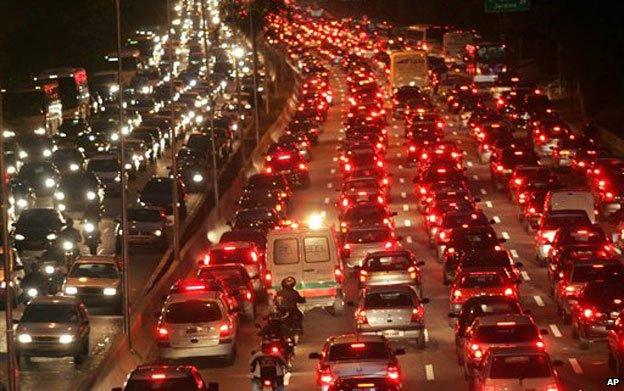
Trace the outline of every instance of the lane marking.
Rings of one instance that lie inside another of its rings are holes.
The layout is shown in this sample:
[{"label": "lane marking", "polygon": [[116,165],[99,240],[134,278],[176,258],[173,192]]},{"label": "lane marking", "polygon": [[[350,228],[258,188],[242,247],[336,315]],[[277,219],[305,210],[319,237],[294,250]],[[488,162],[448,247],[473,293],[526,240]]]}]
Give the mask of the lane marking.
[{"label": "lane marking", "polygon": [[493,217],[494,222],[498,224],[499,223],[501,223],[501,221],[500,217],[496,216]]},{"label": "lane marking", "polygon": [[562,336],[562,334],[556,324],[550,324],[549,327],[554,337],[559,338],[563,337]]},{"label": "lane marking", "polygon": [[406,212],[409,211],[409,205],[407,204],[403,204],[402,208],[404,209],[402,210]]},{"label": "lane marking", "polygon": [[402,184],[406,183],[405,182],[405,178],[401,177],[400,179],[399,177],[399,182]]},{"label": "lane marking", "polygon": [[486,201],[485,203],[488,208],[493,208],[493,205],[491,201]]},{"label": "lane marking", "polygon": [[413,241],[413,240],[411,236],[407,236],[406,238],[406,242],[408,243],[412,243]]},{"label": "lane marking", "polygon": [[433,366],[432,364],[426,364],[425,367],[426,379],[429,381],[434,381],[435,379],[434,371]]},{"label": "lane marking", "polygon": [[480,191],[482,195],[486,195],[488,194],[486,190],[482,188],[481,187]]},{"label": "lane marking", "polygon": [[395,155],[399,158],[400,158],[402,154],[399,152]]},{"label": "lane marking", "polygon": [[398,167],[399,169],[403,169],[404,168],[403,165],[399,164]]},{"label": "lane marking", "polygon": [[479,179],[478,175],[474,174],[476,175],[472,175],[472,179],[474,180],[478,180]]},{"label": "lane marking", "polygon": [[531,281],[531,279],[527,272],[523,270],[524,271],[521,271],[522,278],[526,281]]},{"label": "lane marking", "polygon": [[506,232],[504,230],[501,234],[504,239],[508,240],[510,239],[510,235]]},{"label": "lane marking", "polygon": [[583,374],[583,370],[576,358],[569,358],[569,362],[572,367],[573,371],[577,374]]},{"label": "lane marking", "polygon": [[333,168],[330,170],[331,174],[335,174],[336,172],[337,171]]},{"label": "lane marking", "polygon": [[515,249],[511,249],[510,252],[513,258],[519,258],[519,254],[518,253]]},{"label": "lane marking", "polygon": [[406,197],[407,199],[407,193],[405,192],[401,192],[401,197],[405,199]]},{"label": "lane marking", "polygon": [[411,225],[411,220],[407,219],[404,222],[404,226],[406,227],[410,227]]},{"label": "lane marking", "polygon": [[468,167],[473,167],[473,163],[470,161],[468,161],[467,164]]},{"label": "lane marking", "polygon": [[331,203],[330,202],[330,198],[328,197],[327,197],[324,199],[324,203],[327,204]]},{"label": "lane marking", "polygon": [[333,183],[329,182],[331,183],[327,183],[327,187],[328,189],[332,189],[333,187]]},{"label": "lane marking", "polygon": [[455,137],[456,136],[458,135],[457,131],[452,131],[452,133]]},{"label": "lane marking", "polygon": [[424,332],[424,336],[425,342],[429,342],[429,334],[427,329],[425,327]]},{"label": "lane marking", "polygon": [[539,307],[544,307],[545,305],[542,299],[539,295],[538,295],[533,296],[533,297],[536,303]]},{"label": "lane marking", "polygon": [[338,161],[338,157],[333,157],[333,161],[336,162]]}]

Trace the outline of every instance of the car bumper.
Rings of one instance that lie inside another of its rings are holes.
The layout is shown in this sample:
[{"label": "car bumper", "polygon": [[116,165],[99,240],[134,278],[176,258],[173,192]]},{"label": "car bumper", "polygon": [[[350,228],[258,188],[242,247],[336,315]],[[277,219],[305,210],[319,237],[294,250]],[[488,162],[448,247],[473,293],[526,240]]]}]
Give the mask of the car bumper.
[{"label": "car bumper", "polygon": [[121,304],[122,299],[121,295],[108,296],[101,294],[79,294],[74,296],[79,298],[85,306],[90,307],[112,307]]},{"label": "car bumper", "polygon": [[418,324],[420,325],[401,328],[403,327],[393,328],[383,328],[383,329],[371,327],[361,327],[357,330],[359,334],[366,335],[380,335],[385,337],[388,339],[398,340],[407,339],[414,339],[418,338],[423,334],[425,329],[424,324]]},{"label": "car bumper", "polygon": [[163,236],[149,235],[134,235],[130,234],[128,237],[128,240],[130,244],[152,244],[159,243],[163,241]]},{"label": "car bumper", "polygon": [[57,342],[51,343],[33,342],[28,344],[16,343],[16,351],[18,355],[33,357],[65,357],[77,355],[81,350],[81,344],[77,341],[70,344],[61,344]]},{"label": "car bumper", "polygon": [[[607,327],[607,323],[603,323],[605,324],[600,324],[582,325],[584,332],[584,338],[588,339],[592,341],[599,341],[606,340],[608,333]],[[613,325],[613,320],[609,324]]]},{"label": "car bumper", "polygon": [[208,357],[227,356],[233,351],[235,344],[234,340],[233,342],[220,344],[212,346],[184,347],[163,347],[159,348],[160,357],[167,359],[178,359],[190,357]]},{"label": "car bumper", "polygon": [[622,208],[622,206],[620,202],[613,202],[611,203],[607,203],[603,204],[603,206],[602,211],[604,215],[610,215],[618,211]]}]

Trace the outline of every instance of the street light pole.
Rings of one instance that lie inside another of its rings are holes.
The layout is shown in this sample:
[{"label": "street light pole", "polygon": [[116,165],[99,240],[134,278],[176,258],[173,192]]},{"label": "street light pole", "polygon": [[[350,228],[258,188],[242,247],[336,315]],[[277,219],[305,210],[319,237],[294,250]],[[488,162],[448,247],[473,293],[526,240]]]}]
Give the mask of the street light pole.
[{"label": "street light pole", "polygon": [[245,133],[245,128],[242,120],[243,118],[241,99],[240,79],[239,72],[239,60],[244,56],[242,47],[237,47],[233,49],[233,54],[235,69],[236,85],[237,103],[239,122],[240,129],[241,135],[241,158],[243,169],[246,162]]},{"label": "street light pole", "polygon": [[168,41],[167,43],[169,47],[168,56],[170,69],[169,82],[171,101],[171,132],[170,137],[171,159],[172,174],[174,179],[173,192],[173,228],[172,232],[173,242],[173,252],[174,260],[180,260],[180,221],[179,198],[179,190],[177,185],[178,177],[177,152],[177,138],[174,98],[174,75],[173,46],[171,16],[170,0],[166,0],[166,9],[168,36]]},{"label": "street light pole", "polygon": [[[214,132],[214,122],[216,99],[214,89],[211,94],[210,107],[210,128],[211,144],[212,166],[211,172],[214,203],[216,209],[218,212],[219,200],[220,200],[217,162],[216,149],[216,142]],[[208,35],[207,21],[205,12],[206,0],[201,0],[201,7],[202,29],[204,55],[206,70],[205,75],[205,79],[209,86],[209,69],[208,48],[207,33]]]},{"label": "street light pole", "polygon": [[14,302],[12,280],[13,271],[12,250],[9,240],[8,227],[8,194],[7,190],[8,180],[4,157],[4,138],[5,140],[3,117],[3,98],[0,91],[0,174],[2,221],[2,242],[4,273],[5,295],[5,310],[6,332],[8,391],[16,391],[18,388],[18,368],[16,364],[15,345],[13,323],[13,315],[12,311]]},{"label": "street light pole", "polygon": [[127,338],[129,349],[132,350],[132,343],[130,321],[130,302],[129,273],[130,275],[128,232],[127,209],[127,198],[126,196],[127,182],[125,162],[125,145],[124,122],[123,92],[122,77],[122,58],[121,15],[120,0],[115,0],[117,31],[117,55],[118,59],[117,64],[117,82],[119,87],[118,94],[119,115],[118,119],[119,123],[119,139],[120,145],[119,152],[121,183],[121,209],[122,231],[122,259],[123,297],[123,331]]},{"label": "street light pole", "polygon": [[253,53],[253,79],[254,87],[253,85],[254,107],[254,118],[255,130],[256,146],[260,144],[259,121],[258,92],[258,83],[257,79],[258,71],[258,61],[257,46],[256,42],[254,25],[253,20],[253,11],[252,4],[250,1],[249,6],[249,15],[250,33],[250,37],[252,45]]}]

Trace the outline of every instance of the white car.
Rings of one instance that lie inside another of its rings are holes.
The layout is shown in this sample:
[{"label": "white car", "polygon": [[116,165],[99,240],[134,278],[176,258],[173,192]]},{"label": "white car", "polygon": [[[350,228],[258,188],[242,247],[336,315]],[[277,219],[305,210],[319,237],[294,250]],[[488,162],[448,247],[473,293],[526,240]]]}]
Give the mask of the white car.
[{"label": "white car", "polygon": [[194,357],[223,357],[229,365],[234,362],[236,349],[235,349],[239,323],[238,316],[235,310],[228,306],[225,294],[221,292],[209,290],[211,288],[196,280],[187,284],[181,283],[178,290],[167,297],[158,321],[156,332],[157,344],[159,348],[160,358],[170,360]]},{"label": "white car", "polygon": [[560,390],[557,371],[553,368],[563,365],[561,361],[551,361],[548,355],[544,350],[537,347],[496,347],[488,350],[484,357],[482,364],[476,369],[470,390],[533,390],[556,391]]}]

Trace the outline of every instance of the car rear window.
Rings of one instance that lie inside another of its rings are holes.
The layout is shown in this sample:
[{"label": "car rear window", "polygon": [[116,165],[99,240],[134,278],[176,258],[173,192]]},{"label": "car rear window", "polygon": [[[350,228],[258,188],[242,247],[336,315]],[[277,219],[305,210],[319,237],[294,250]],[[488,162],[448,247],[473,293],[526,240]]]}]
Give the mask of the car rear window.
[{"label": "car rear window", "polygon": [[547,215],[542,225],[542,229],[557,229],[561,227],[572,226],[588,226],[592,224],[588,217],[586,213],[580,213],[576,214],[554,215]]},{"label": "car rear window", "polygon": [[69,276],[75,278],[79,278],[83,277],[88,278],[94,278],[115,279],[119,278],[117,267],[115,265],[106,263],[79,263],[74,266],[71,270]]},{"label": "car rear window", "polygon": [[600,305],[610,305],[615,304],[619,305],[624,302],[624,285],[620,283],[597,283],[588,285],[584,290],[582,295],[578,300],[582,302],[594,303]]},{"label": "car rear window", "polygon": [[574,267],[571,282],[576,283],[611,280],[622,278],[623,274],[623,266],[618,262],[614,261],[608,264],[578,265]]},{"label": "car rear window", "polygon": [[312,263],[319,262],[326,262],[330,260],[330,253],[329,242],[327,237],[319,236],[314,237],[304,237],[304,246],[305,258],[306,262]]},{"label": "car rear window", "polygon": [[518,343],[535,341],[539,338],[535,327],[531,325],[519,325],[497,325],[479,326],[476,333],[477,342],[498,344],[503,343]]},{"label": "car rear window", "polygon": [[391,239],[391,235],[390,230],[386,229],[378,228],[380,229],[360,230],[353,230],[349,232],[346,236],[345,242],[350,243],[359,243],[357,244],[369,243],[382,242]]},{"label": "car rear window", "polygon": [[164,318],[165,322],[172,324],[197,323],[202,323],[213,322],[221,319],[222,317],[221,309],[217,303],[213,301],[193,300],[182,302],[172,303],[167,306]]},{"label": "car rear window", "polygon": [[375,272],[376,271],[388,271],[399,270],[406,271],[412,265],[412,261],[406,256],[402,255],[395,256],[385,256],[365,259],[364,263],[364,267],[369,271]]},{"label": "car rear window", "polygon": [[31,304],[26,306],[22,317],[20,320],[21,323],[67,323],[78,320],[77,319],[78,314],[76,305],[66,304]]},{"label": "car rear window", "polygon": [[486,274],[470,274],[463,277],[461,281],[461,286],[466,288],[475,287],[497,287],[503,285],[504,281],[501,275],[497,273],[490,273]]},{"label": "car rear window", "polygon": [[355,342],[353,343],[335,344],[330,347],[327,358],[327,361],[365,360],[370,359],[374,360],[383,359],[390,359],[390,353],[385,343],[381,342]]},{"label": "car rear window", "polygon": [[284,239],[276,239],[274,243],[274,263],[278,265],[289,264],[297,264],[299,261],[299,253],[298,240],[294,238],[286,238]]},{"label": "car rear window", "polygon": [[546,355],[501,356],[493,358],[490,370],[489,378],[494,379],[516,379],[520,377],[525,379],[530,378],[539,378],[551,376],[551,369]]},{"label": "car rear window", "polygon": [[370,293],[366,295],[364,305],[365,308],[382,308],[405,307],[410,307],[414,305],[411,297],[407,294],[400,292],[379,292],[375,293]]},{"label": "car rear window", "polygon": [[126,391],[167,391],[190,390],[196,389],[197,385],[194,378],[188,377],[184,378],[170,378],[162,380],[145,379],[135,380],[132,379],[128,381],[124,389]]}]

